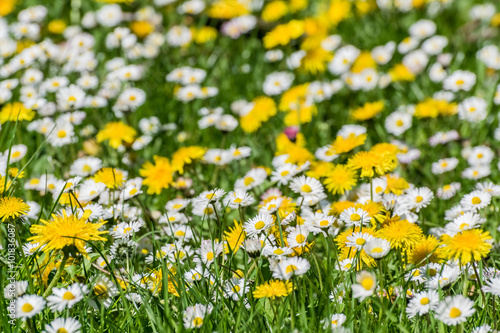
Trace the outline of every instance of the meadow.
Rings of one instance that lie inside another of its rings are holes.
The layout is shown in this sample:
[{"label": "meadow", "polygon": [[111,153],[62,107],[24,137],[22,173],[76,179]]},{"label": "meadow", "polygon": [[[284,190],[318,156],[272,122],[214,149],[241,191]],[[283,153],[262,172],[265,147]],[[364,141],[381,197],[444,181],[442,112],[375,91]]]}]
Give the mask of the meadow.
[{"label": "meadow", "polygon": [[5,333],[176,332],[500,332],[500,2],[469,0],[0,0],[0,331]]}]

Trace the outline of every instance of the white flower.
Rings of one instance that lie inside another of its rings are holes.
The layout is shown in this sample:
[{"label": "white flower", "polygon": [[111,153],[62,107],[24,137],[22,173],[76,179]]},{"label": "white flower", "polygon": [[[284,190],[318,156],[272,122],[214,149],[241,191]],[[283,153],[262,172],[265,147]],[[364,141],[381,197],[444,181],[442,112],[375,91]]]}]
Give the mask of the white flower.
[{"label": "white flower", "polygon": [[82,299],[87,292],[87,286],[77,283],[75,283],[65,288],[53,288],[53,295],[47,296],[48,305],[52,310],[57,311],[63,311],[66,307],[71,308]]},{"label": "white flower", "polygon": [[445,324],[454,326],[461,323],[467,321],[468,317],[472,316],[475,311],[474,306],[474,302],[468,298],[461,295],[454,296],[447,296],[444,300],[440,302],[436,310],[436,318],[443,322]]},{"label": "white flower", "polygon": [[373,294],[377,285],[376,278],[374,274],[367,271],[360,271],[356,276],[356,282],[358,283],[352,285],[353,297],[358,299],[362,301]]},{"label": "white flower", "polygon": [[42,296],[34,295],[26,295],[19,298],[17,298],[15,303],[16,309],[16,318],[30,318],[41,312],[44,308],[46,303]]}]

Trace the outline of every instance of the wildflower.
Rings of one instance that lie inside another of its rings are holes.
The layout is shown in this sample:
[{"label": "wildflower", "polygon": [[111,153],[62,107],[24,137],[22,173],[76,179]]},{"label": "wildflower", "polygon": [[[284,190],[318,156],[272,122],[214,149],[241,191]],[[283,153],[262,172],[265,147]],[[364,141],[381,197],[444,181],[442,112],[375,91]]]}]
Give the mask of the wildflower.
[{"label": "wildflower", "polygon": [[81,326],[81,324],[75,319],[70,317],[68,318],[58,318],[54,319],[51,323],[45,326],[45,331],[43,332],[50,333],[58,333],[62,332],[71,333],[76,333],[80,332]]},{"label": "wildflower", "polygon": [[473,261],[478,261],[489,254],[492,247],[491,241],[492,239],[488,231],[484,232],[479,229],[472,229],[470,230],[465,230],[452,237],[450,237],[444,241],[445,245],[444,250],[447,254],[449,258],[459,260],[462,265]]},{"label": "wildflower", "polygon": [[269,280],[269,281],[262,283],[256,287],[253,293],[254,298],[267,298],[274,299],[277,297],[285,297],[291,293],[293,289],[293,284],[289,281],[273,280]]},{"label": "wildflower", "polygon": [[66,288],[53,288],[53,295],[47,297],[48,305],[52,310],[59,311],[63,311],[66,307],[71,308],[82,299],[87,292],[87,287],[84,285],[78,283],[74,283]]},{"label": "wildflower", "polygon": [[278,263],[276,267],[272,269],[273,277],[282,280],[289,280],[293,276],[299,276],[304,274],[308,271],[310,267],[310,263],[306,259],[298,257],[288,258],[283,260]]},{"label": "wildflower", "polygon": [[183,317],[184,327],[187,329],[198,328],[202,326],[204,322],[205,317],[209,315],[212,311],[213,307],[211,305],[195,304],[197,305],[187,307],[184,312]]},{"label": "wildflower", "polygon": [[414,295],[414,296],[410,301],[406,309],[406,312],[409,318],[414,318],[417,314],[420,316],[424,315],[435,309],[438,305],[439,301],[439,294],[433,290],[428,291],[424,291]]},{"label": "wildflower", "polygon": [[112,303],[112,298],[118,295],[118,290],[115,284],[111,282],[109,278],[104,276],[99,276],[94,283],[93,292],[97,299],[104,307],[108,308]]},{"label": "wildflower", "polygon": [[0,112],[0,122],[3,124],[8,121],[18,121],[16,120],[22,121],[26,120],[27,121],[31,121],[35,115],[35,111],[32,110],[25,107],[23,103],[19,102],[15,102],[13,103],[5,105]]},{"label": "wildflower", "polygon": [[42,296],[35,295],[26,295],[16,299],[15,305],[16,307],[16,318],[30,318],[41,312],[44,308],[46,303]]},{"label": "wildflower", "polygon": [[358,299],[362,301],[366,298],[371,296],[374,292],[377,285],[377,283],[375,275],[367,271],[360,271],[356,276],[356,282],[358,283],[352,285],[353,297]]},{"label": "wildflower", "polygon": [[121,122],[110,122],[105,125],[104,129],[98,132],[96,138],[99,143],[104,141],[109,140],[109,144],[112,148],[116,149],[124,143],[131,144],[134,140],[136,136],[136,130],[129,126]]},{"label": "wildflower", "polygon": [[378,231],[377,236],[384,239],[388,240],[391,244],[391,248],[406,250],[413,248],[421,239],[423,233],[419,226],[410,222],[406,220],[397,220],[386,225]]},{"label": "wildflower", "polygon": [[8,219],[16,219],[22,215],[27,215],[31,208],[21,199],[16,197],[5,197],[0,199],[0,217],[4,223]]},{"label": "wildflower", "polygon": [[434,236],[430,235],[426,237],[424,235],[418,242],[411,250],[408,255],[409,261],[415,265],[424,265],[429,262],[432,263],[439,263],[443,261],[445,257],[445,253],[441,247],[439,242]]},{"label": "wildflower", "polygon": [[160,194],[162,190],[168,187],[173,184],[173,180],[174,168],[170,163],[169,159],[155,155],[153,158],[155,164],[148,161],[144,164],[142,168],[139,172],[144,179],[143,184],[148,186],[148,194]]},{"label": "wildflower", "polygon": [[88,223],[87,220],[91,213],[90,211],[87,211],[80,217],[73,215],[68,216],[64,210],[62,216],[53,214],[51,221],[41,220],[44,225],[31,225],[30,232],[35,235],[27,240],[39,243],[39,247],[46,245],[43,249],[45,253],[54,249],[63,249],[70,246],[75,246],[82,255],[87,255],[87,251],[85,245],[87,241],[107,241],[100,235],[108,232],[97,230],[107,222],[103,221],[98,223]]},{"label": "wildflower", "polygon": [[350,158],[347,165],[351,168],[355,170],[361,169],[360,177],[372,177],[376,175],[374,174],[382,175],[393,170],[397,165],[397,160],[394,155],[388,152],[380,154],[372,152],[360,152]]},{"label": "wildflower", "polygon": [[436,312],[436,318],[443,322],[444,324],[454,326],[461,323],[465,322],[468,318],[474,314],[475,310],[473,307],[474,306],[474,302],[467,298],[461,295],[454,296],[449,296],[439,303]]}]

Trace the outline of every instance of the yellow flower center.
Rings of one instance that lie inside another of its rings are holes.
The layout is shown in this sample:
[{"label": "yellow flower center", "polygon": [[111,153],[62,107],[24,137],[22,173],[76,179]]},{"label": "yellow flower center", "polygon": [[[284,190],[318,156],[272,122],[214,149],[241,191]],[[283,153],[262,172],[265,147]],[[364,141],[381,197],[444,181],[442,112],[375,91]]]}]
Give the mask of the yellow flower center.
[{"label": "yellow flower center", "polygon": [[68,99],[68,102],[76,102],[76,98],[74,96],[70,96]]},{"label": "yellow flower center", "polygon": [[265,227],[265,223],[262,221],[260,221],[255,224],[255,229],[260,230]]},{"label": "yellow flower center", "polygon": [[382,253],[383,251],[384,250],[380,247],[377,247],[373,248],[371,252],[374,253]]},{"label": "yellow flower center", "polygon": [[203,323],[203,319],[199,317],[196,317],[193,321],[193,325],[196,326],[201,326]]},{"label": "yellow flower center", "polygon": [[66,135],[66,131],[62,130],[59,130],[57,134],[58,137],[61,138],[62,138],[66,137],[67,133]]},{"label": "yellow flower center", "polygon": [[22,311],[27,313],[32,311],[33,310],[33,306],[31,304],[27,303],[22,306]]},{"label": "yellow flower center", "polygon": [[207,260],[211,261],[212,260],[214,259],[214,253],[212,252],[208,252],[206,256]]},{"label": "yellow flower center", "polygon": [[290,273],[294,272],[296,269],[297,271],[297,267],[294,265],[290,265],[286,268],[286,272],[287,274]]},{"label": "yellow flower center", "polygon": [[305,240],[306,239],[304,235],[300,234],[296,236],[296,241],[299,243],[303,243]]},{"label": "yellow flower center", "polygon": [[327,226],[329,223],[329,221],[327,220],[323,220],[319,222],[320,226]]},{"label": "yellow flower center", "polygon": [[309,193],[313,190],[311,188],[308,184],[304,184],[303,186],[302,184],[301,190],[302,192]]},{"label": "yellow flower center", "polygon": [[459,317],[462,313],[461,312],[458,308],[454,307],[455,308],[452,308],[449,314],[451,318],[455,318]]},{"label": "yellow flower center", "polygon": [[16,152],[12,153],[12,158],[16,158],[22,155],[21,154],[19,151],[14,151]]},{"label": "yellow flower center", "polygon": [[57,331],[57,333],[68,333],[68,331],[64,328],[59,328]]},{"label": "yellow flower center", "polygon": [[426,305],[430,302],[429,299],[430,298],[425,297],[421,299],[420,302],[421,305]]},{"label": "yellow flower center", "polygon": [[177,231],[176,231],[175,235],[181,237],[185,235],[185,232],[180,230],[179,230]]},{"label": "yellow flower center", "polygon": [[279,255],[283,254],[285,252],[281,249],[276,249],[275,251],[274,249],[274,254]]},{"label": "yellow flower center", "polygon": [[64,293],[63,298],[65,300],[72,300],[76,297],[70,292],[68,291]]},{"label": "yellow flower center", "polygon": [[254,179],[251,177],[245,177],[244,180],[244,185],[247,186],[248,186],[254,182]]},{"label": "yellow flower center", "polygon": [[396,124],[399,128],[400,127],[404,125],[404,122],[401,120],[397,120]]},{"label": "yellow flower center", "polygon": [[415,200],[418,204],[419,203],[423,201],[423,197],[421,196],[417,196]]},{"label": "yellow flower center", "polygon": [[477,205],[481,203],[482,202],[480,198],[478,197],[473,197],[471,201],[473,203],[471,204]]},{"label": "yellow flower center", "polygon": [[361,216],[359,214],[355,213],[353,215],[352,213],[350,217],[351,221],[355,221],[356,222],[361,220]]},{"label": "yellow flower center", "polygon": [[93,290],[96,295],[101,299],[107,298],[108,294],[108,290],[107,290],[106,286],[102,285],[96,285]]},{"label": "yellow flower center", "polygon": [[358,238],[357,240],[356,238],[356,244],[360,245],[364,245],[366,242],[366,240],[362,238]]},{"label": "yellow flower center", "polygon": [[368,277],[366,278],[364,278],[361,283],[362,287],[366,290],[371,290],[374,284],[374,282],[372,278]]},{"label": "yellow flower center", "polygon": [[232,288],[233,292],[237,292],[236,293],[240,291],[241,287],[238,285],[236,285]]},{"label": "yellow flower center", "polygon": [[91,165],[90,167],[88,164],[85,164],[82,169],[82,171],[86,172],[87,173],[92,171]]},{"label": "yellow flower center", "polygon": [[182,206],[182,204],[175,204],[173,207],[173,209],[180,209]]},{"label": "yellow flower center", "polygon": [[281,176],[285,176],[289,174],[289,171],[286,170],[281,172]]}]

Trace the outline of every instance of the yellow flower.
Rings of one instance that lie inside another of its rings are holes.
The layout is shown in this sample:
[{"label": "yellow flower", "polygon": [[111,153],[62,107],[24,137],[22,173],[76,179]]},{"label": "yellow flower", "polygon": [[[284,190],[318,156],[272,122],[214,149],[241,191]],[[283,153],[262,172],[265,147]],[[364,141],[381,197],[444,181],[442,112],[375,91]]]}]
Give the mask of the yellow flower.
[{"label": "yellow flower", "polygon": [[110,122],[105,125],[104,129],[100,130],[96,137],[98,143],[109,140],[109,144],[112,148],[117,149],[121,144],[126,143],[131,144],[134,140],[137,133],[135,129],[121,122]]},{"label": "yellow flower", "polygon": [[470,263],[472,260],[477,261],[488,255],[492,247],[492,238],[487,230],[484,232],[479,229],[472,229],[470,230],[466,230],[456,234],[455,236],[449,238],[444,241],[445,245],[444,250],[446,252],[449,259],[459,260],[461,264]]},{"label": "yellow flower", "polygon": [[240,125],[243,130],[248,133],[252,133],[258,130],[264,122],[268,121],[272,117],[277,114],[277,110],[276,105],[273,99],[265,96],[256,97],[252,102],[254,106],[246,115],[240,118]]},{"label": "yellow flower", "polygon": [[355,186],[357,182],[356,172],[352,169],[345,165],[338,164],[334,166],[332,170],[326,174],[326,178],[324,184],[329,191],[333,194],[343,194],[347,191],[351,190]]},{"label": "yellow flower", "polygon": [[14,10],[16,2],[18,2],[15,0],[2,0],[0,3],[0,16],[6,16],[12,12]]},{"label": "yellow flower", "polygon": [[351,10],[351,4],[349,1],[345,0],[331,0],[330,2],[330,6],[328,9],[327,14],[328,22],[332,25],[336,25],[347,18],[350,14]]},{"label": "yellow flower", "polygon": [[273,22],[278,20],[282,17],[288,13],[288,9],[287,5],[284,1],[278,0],[274,1],[272,1],[267,4],[264,8],[262,12],[262,19],[269,22]]},{"label": "yellow flower", "polygon": [[13,178],[15,178],[16,177],[20,179],[24,178],[25,174],[24,170],[23,172],[22,170],[21,173],[19,169],[15,167],[11,167],[10,169],[9,167],[9,175]]},{"label": "yellow flower", "polygon": [[157,156],[156,155],[152,158],[154,159],[154,164],[148,161],[143,165],[141,170],[139,171],[141,176],[145,178],[143,182],[144,185],[148,186],[147,194],[160,194],[162,190],[168,188],[173,182],[173,175],[175,171],[168,158]]},{"label": "yellow flower", "polygon": [[73,215],[67,216],[66,211],[63,211],[63,217],[53,214],[51,221],[41,220],[44,225],[31,225],[30,232],[35,235],[27,239],[33,243],[39,243],[38,248],[44,245],[43,250],[45,252],[56,249],[63,249],[67,247],[75,246],[82,255],[87,256],[87,253],[84,247],[87,241],[106,241],[106,239],[100,236],[108,231],[99,231],[98,229],[107,222],[103,221],[96,223],[91,223],[87,221],[92,211],[86,210],[81,217]]},{"label": "yellow flower", "polygon": [[143,38],[154,32],[155,28],[154,25],[146,21],[134,21],[130,24],[130,28],[133,33],[140,38]]},{"label": "yellow flower", "polygon": [[389,70],[389,74],[392,80],[393,81],[397,82],[398,81],[411,81],[415,80],[415,76],[414,75],[406,66],[401,63],[400,64],[396,64],[393,68]]},{"label": "yellow flower", "polygon": [[403,178],[396,175],[386,175],[387,185],[385,192],[386,193],[393,193],[397,195],[401,195],[403,191],[409,188],[410,187],[408,182]]},{"label": "yellow flower", "polygon": [[113,189],[120,188],[124,184],[125,180],[125,176],[121,170],[114,168],[105,167],[99,170],[93,177],[94,181],[104,183],[109,189]]},{"label": "yellow flower", "polygon": [[351,72],[356,73],[360,73],[365,69],[370,68],[374,68],[376,67],[376,63],[372,57],[370,51],[362,51],[358,57],[356,59],[353,64],[351,68]]},{"label": "yellow flower", "polygon": [[334,164],[324,161],[316,161],[311,163],[311,167],[310,168],[306,173],[307,176],[318,179],[326,177],[332,171],[334,167]]},{"label": "yellow flower", "polygon": [[304,22],[297,20],[292,20],[286,24],[279,25],[265,35],[263,40],[265,48],[270,49],[275,47],[279,45],[283,46],[288,44],[291,40],[300,37],[304,32]]},{"label": "yellow flower", "polygon": [[337,216],[341,214],[344,210],[355,206],[355,203],[350,201],[339,201],[337,202],[333,202],[330,207],[329,215],[333,215]]},{"label": "yellow flower", "polygon": [[394,170],[397,165],[397,160],[395,155],[390,153],[391,152],[378,153],[370,151],[367,152],[363,151],[356,154],[349,159],[347,165],[354,170],[361,170],[360,177],[368,177],[370,178],[376,175],[383,175],[388,172]]},{"label": "yellow flower", "polygon": [[437,100],[429,98],[419,103],[415,106],[415,111],[414,116],[418,118],[434,118],[440,115],[453,115],[457,113],[457,105],[454,103],[450,103],[444,100]]},{"label": "yellow flower", "polygon": [[193,163],[195,160],[202,159],[205,153],[206,149],[198,146],[192,146],[188,147],[183,147],[179,149],[173,154],[172,159],[172,165],[177,172],[178,170],[180,174],[184,174],[184,167],[185,165]]},{"label": "yellow flower", "polygon": [[240,247],[246,237],[246,234],[243,229],[240,223],[238,223],[235,219],[234,223],[234,227],[233,228],[229,227],[229,231],[225,231],[224,234],[225,232],[224,241],[225,239],[227,245],[225,249],[225,253],[227,253],[231,252],[236,253]]},{"label": "yellow flower", "polygon": [[307,51],[305,56],[301,59],[301,66],[300,68],[311,74],[315,74],[324,72],[326,70],[327,64],[333,57],[332,53],[327,51],[322,48],[316,48]]},{"label": "yellow flower", "polygon": [[423,266],[429,263],[439,263],[443,261],[445,257],[444,250],[440,246],[439,242],[434,236],[430,235],[426,237],[425,236],[416,244],[409,254],[409,261],[415,265]]},{"label": "yellow flower", "polygon": [[272,280],[263,283],[256,287],[255,291],[253,293],[254,298],[269,298],[274,299],[277,297],[284,297],[288,295],[292,292],[293,288],[293,284],[288,280],[284,281],[278,280]]},{"label": "yellow flower", "polygon": [[19,102],[10,103],[5,105],[0,112],[0,121],[2,124],[8,121],[17,121],[17,120],[21,121],[25,120],[30,121],[35,117],[35,111],[26,108],[23,103]]},{"label": "yellow flower", "polygon": [[360,121],[364,121],[370,119],[371,119],[377,115],[383,110],[384,106],[384,102],[382,101],[376,101],[378,102],[366,103],[363,106],[356,109],[352,111],[352,117],[356,120]]},{"label": "yellow flower", "polygon": [[337,136],[335,140],[332,144],[329,152],[333,154],[340,154],[349,152],[355,148],[364,144],[366,140],[367,136],[366,134],[362,134],[357,136],[352,134],[345,138],[341,136]]},{"label": "yellow flower", "polygon": [[314,159],[314,155],[308,151],[305,147],[305,141],[304,137],[302,133],[298,133],[295,142],[290,141],[287,136],[282,132],[276,139],[276,143],[277,149],[276,154],[277,156],[287,154],[289,156],[285,163],[290,163],[297,164],[301,165],[306,162]]},{"label": "yellow flower", "polygon": [[194,35],[194,41],[199,44],[203,44],[216,39],[217,35],[217,31],[214,27],[204,26],[197,30]]},{"label": "yellow flower", "polygon": [[59,19],[57,19],[49,22],[48,27],[48,31],[53,34],[62,34],[66,28],[66,24],[63,20]]},{"label": "yellow flower", "polygon": [[406,220],[400,220],[389,223],[377,232],[377,237],[379,237],[388,240],[391,244],[391,248],[407,250],[411,249],[419,243],[422,239],[423,233],[420,227],[416,224],[410,222]]},{"label": "yellow flower", "polygon": [[214,2],[211,6],[208,11],[208,16],[219,19],[229,19],[240,16],[245,15],[250,13],[250,9],[247,4],[251,3],[237,0],[219,0]]},{"label": "yellow flower", "polygon": [[0,199],[0,217],[4,223],[8,219],[15,219],[22,215],[26,215],[30,211],[30,207],[21,199],[16,197],[5,197]]}]

